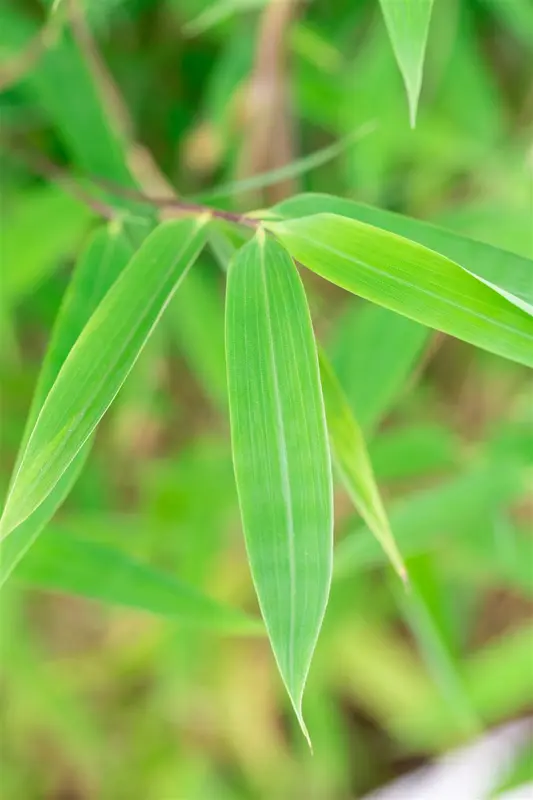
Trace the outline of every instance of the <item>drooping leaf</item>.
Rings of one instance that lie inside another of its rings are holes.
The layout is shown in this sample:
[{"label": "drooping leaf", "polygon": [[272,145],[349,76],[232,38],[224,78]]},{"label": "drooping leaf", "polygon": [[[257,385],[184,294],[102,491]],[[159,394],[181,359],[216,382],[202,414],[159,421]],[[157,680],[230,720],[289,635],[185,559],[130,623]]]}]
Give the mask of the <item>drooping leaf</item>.
[{"label": "drooping leaf", "polygon": [[264,630],[260,620],[255,620],[239,611],[223,605],[208,597],[194,587],[181,582],[171,575],[152,568],[107,545],[82,540],[64,532],[49,530],[35,545],[27,556],[17,567],[14,577],[31,586],[52,591],[84,596],[108,604],[128,607],[171,618],[188,625],[207,628],[225,633],[261,635]]},{"label": "drooping leaf", "polygon": [[332,213],[358,220],[406,238],[425,246],[455,262],[468,271],[530,305],[533,305],[533,261],[493,246],[455,233],[430,223],[346,199],[324,194],[313,194],[309,193],[293,197],[276,206],[274,210],[285,218],[294,218],[321,213]]},{"label": "drooping leaf", "polygon": [[[39,376],[19,451],[15,473],[19,466],[27,443],[46,398],[56,379],[63,364],[75,342],[94,311],[127,263],[132,253],[132,248],[118,224],[114,223],[107,227],[97,230],[90,239],[77,264],[56,321]],[[29,548],[70,491],[84,464],[92,443],[87,441],[42,504],[31,513],[28,518],[14,529],[9,538],[0,543],[0,588],[10,575],[14,567]]]},{"label": "drooping leaf", "polygon": [[402,557],[395,542],[377,485],[363,435],[353,415],[337,379],[324,353],[319,351],[320,372],[329,434],[335,463],[350,498],[372,532],[380,543],[398,574],[405,581],[407,576]]},{"label": "drooping leaf", "polygon": [[390,39],[406,88],[411,126],[415,126],[417,110],[422,82],[424,62],[430,22],[433,5],[433,0],[380,0],[383,14]]},{"label": "drooping leaf", "polygon": [[[523,489],[523,471],[521,465],[506,460],[503,467],[501,463],[475,466],[456,477],[443,482],[433,487],[415,492],[400,499],[391,506],[389,516],[396,540],[405,558],[409,556],[430,551],[448,542],[448,549],[457,541],[472,535],[472,531],[487,531],[491,522],[511,500],[519,496]],[[335,576],[339,577],[354,572],[386,564],[386,556],[370,533],[364,534],[364,526],[356,525],[336,547],[335,556]]]},{"label": "drooping leaf", "polygon": [[141,350],[180,282],[204,245],[208,216],[196,219],[185,219],[163,223],[145,241],[92,316],[66,360],[42,408],[30,437],[8,496],[2,519],[2,530],[4,536],[27,518],[49,494],[99,422],[133,366]]},{"label": "drooping leaf", "polygon": [[262,612],[278,666],[302,729],[308,738],[302,715],[302,694],[327,603],[332,569],[333,523],[331,466],[317,355],[308,307],[300,278],[291,258],[278,243],[262,231],[238,252],[230,266],[227,290],[226,332],[229,398],[234,466],[243,526],[251,569]]},{"label": "drooping leaf", "polygon": [[358,221],[331,214],[319,214],[301,219],[265,223],[281,240],[293,257],[326,279],[358,295],[422,323],[514,361],[533,366],[533,319],[528,313],[453,261],[414,242]]}]

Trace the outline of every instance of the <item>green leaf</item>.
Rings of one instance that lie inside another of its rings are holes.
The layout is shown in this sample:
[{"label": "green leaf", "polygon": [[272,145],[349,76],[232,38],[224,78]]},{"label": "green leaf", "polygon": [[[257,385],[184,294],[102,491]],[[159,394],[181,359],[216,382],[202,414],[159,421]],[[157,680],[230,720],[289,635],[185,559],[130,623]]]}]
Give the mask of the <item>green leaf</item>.
[{"label": "green leaf", "polygon": [[207,628],[227,633],[261,634],[264,630],[260,620],[255,620],[239,611],[225,606],[206,596],[192,586],[182,583],[171,575],[159,571],[132,558],[109,546],[78,539],[66,533],[49,530],[34,546],[31,551],[15,570],[14,577],[29,585],[47,590],[84,596],[108,604],[128,607],[159,615],[171,617],[188,625]]},{"label": "green leaf", "polygon": [[81,203],[65,193],[59,186],[48,185],[24,191],[16,201],[12,212],[7,213],[2,234],[2,286],[3,300],[12,306],[30,293],[58,267],[62,261],[75,253],[93,218],[93,214]]},{"label": "green leaf", "polygon": [[207,216],[197,219],[185,219],[163,223],[145,241],[98,307],[68,356],[41,410],[27,445],[7,500],[2,519],[3,535],[7,534],[30,515],[48,495],[95,428],[122,385],[177,287],[205,243]]},{"label": "green leaf", "polygon": [[380,0],[383,14],[395,56],[399,66],[406,88],[411,126],[415,127],[417,110],[422,82],[424,61],[433,4],[433,0]]},{"label": "green leaf", "polygon": [[[523,470],[519,464],[507,460],[503,463],[475,466],[456,477],[431,488],[417,491],[396,501],[389,511],[390,520],[398,544],[404,557],[430,551],[442,545],[448,549],[479,531],[483,533],[506,505],[523,491]],[[386,557],[374,538],[365,533],[364,526],[356,525],[344,539],[337,545],[335,553],[335,578],[354,572],[386,564]]]},{"label": "green leaf", "polygon": [[533,321],[527,312],[451,260],[414,242],[358,221],[331,214],[320,214],[293,220],[265,223],[281,240],[293,257],[326,279],[352,292],[417,321],[514,361],[533,366]]},{"label": "green leaf", "polygon": [[302,695],[327,603],[331,579],[333,538],[333,509],[331,466],[316,347],[304,289],[294,264],[283,248],[262,231],[236,254],[229,271],[227,291],[226,330],[228,381],[233,457],[241,514],[253,579],[277,664],[304,734],[309,739],[302,715]]},{"label": "green leaf", "polygon": [[470,272],[530,305],[533,305],[533,261],[493,246],[452,232],[433,224],[349,200],[325,194],[309,194],[296,196],[276,206],[274,211],[289,219],[321,213],[332,213],[358,220],[414,241],[448,258]]},{"label": "green leaf", "polygon": [[348,402],[367,437],[372,435],[398,398],[405,389],[423,353],[431,332],[425,327],[387,309],[368,303],[353,301],[336,322],[329,348],[332,364],[346,394]]},{"label": "green leaf", "polygon": [[405,582],[407,578],[406,569],[390,528],[389,522],[378,489],[363,435],[353,415],[337,379],[324,353],[319,352],[320,372],[329,434],[335,463],[350,498],[372,532],[380,543],[398,574]]},{"label": "green leaf", "polygon": [[177,339],[187,363],[207,395],[219,409],[225,410],[227,399],[227,392],[224,341],[224,315],[223,296],[215,276],[209,272],[210,265],[201,259],[197,269],[193,270],[171,303],[167,317],[170,328]]},{"label": "green leaf", "polygon": [[[59,312],[40,373],[22,440],[14,473],[18,470],[27,443],[46,398],[55,381],[64,362],[81,332],[96,308],[131,257],[132,249],[117,223],[95,231],[78,261]],[[7,579],[15,566],[32,544],[68,494],[83,467],[92,443],[88,441],[70,464],[43,503],[30,514],[28,518],[14,529],[8,539],[0,543],[0,588]]]}]

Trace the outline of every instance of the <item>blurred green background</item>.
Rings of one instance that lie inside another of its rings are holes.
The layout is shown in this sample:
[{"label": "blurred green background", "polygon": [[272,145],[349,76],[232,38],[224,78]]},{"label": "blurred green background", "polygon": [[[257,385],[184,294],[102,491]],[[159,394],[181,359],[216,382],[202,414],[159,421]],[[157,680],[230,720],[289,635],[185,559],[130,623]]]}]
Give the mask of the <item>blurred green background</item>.
[{"label": "blurred green background", "polygon": [[[340,488],[337,493],[337,576],[303,705],[316,752],[311,756],[291,714],[268,644],[262,637],[217,635],[176,621],[35,588],[35,575],[49,543],[80,539],[114,548],[194,585],[211,597],[255,613],[256,607],[240,530],[229,446],[223,339],[224,277],[208,251],[178,293],[101,427],[90,459],[63,508],[2,590],[1,795],[6,800],[193,800],[265,798],[354,799],[505,720],[533,711],[533,558],[531,481],[533,454],[532,397],[527,371],[349,297],[315,279],[307,280],[316,327],[370,442],[371,456],[413,585],[406,594]],[[91,209],[35,170],[27,154],[41,153],[76,176],[114,177],[95,167],[102,141],[84,68],[98,52],[103,62],[96,81],[108,100],[110,128],[121,129],[150,195],[167,191],[163,178],[185,197],[211,193],[212,204],[238,210],[267,205],[297,191],[320,191],[351,197],[427,220],[523,255],[533,256],[531,190],[533,114],[533,7],[528,0],[435,0],[417,128],[410,130],[404,90],[376,0],[333,0],[298,3],[283,20],[265,0],[83,0],[70,6],[78,26],[34,47],[46,16],[38,2],[0,1],[0,78],[2,210],[1,482],[6,490],[46,344],[76,257],[98,219]],[[222,184],[295,162],[279,183],[228,194]],[[313,168],[297,160],[332,145],[334,157]],[[261,123],[275,118],[275,134],[265,143]],[[371,132],[353,135],[369,122]]]}]

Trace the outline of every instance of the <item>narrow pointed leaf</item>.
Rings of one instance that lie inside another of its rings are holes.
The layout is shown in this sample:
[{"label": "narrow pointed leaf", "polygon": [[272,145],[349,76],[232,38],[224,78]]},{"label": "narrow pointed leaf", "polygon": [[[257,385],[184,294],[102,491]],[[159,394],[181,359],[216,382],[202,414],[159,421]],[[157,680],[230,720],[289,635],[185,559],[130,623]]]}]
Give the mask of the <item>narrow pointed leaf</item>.
[{"label": "narrow pointed leaf", "polygon": [[149,336],[181,280],[199,253],[205,241],[207,217],[200,219],[185,219],[163,223],[144,242],[94,313],[67,358],[41,410],[23,456],[8,497],[2,520],[2,533],[6,535],[29,516],[49,494],[90,435],[113,400],[134,364]]},{"label": "narrow pointed leaf", "polygon": [[380,0],[384,18],[395,56],[399,66],[406,89],[411,127],[415,126],[417,110],[422,82],[425,53],[433,4],[433,0]]},{"label": "narrow pointed leaf", "polygon": [[243,526],[253,579],[276,660],[304,734],[308,737],[302,715],[302,694],[328,599],[332,571],[333,523],[331,466],[316,347],[303,285],[292,259],[278,243],[261,232],[238,252],[230,266],[227,291],[226,336],[230,412],[234,466]]},{"label": "narrow pointed leaf", "polygon": [[434,224],[331,195],[309,193],[296,196],[285,201],[275,207],[275,212],[289,219],[321,213],[332,213],[358,220],[419,243],[454,261],[464,269],[495,287],[513,302],[523,308],[523,303],[533,307],[533,260],[453,232]]},{"label": "narrow pointed leaf", "polygon": [[320,214],[293,220],[265,223],[281,240],[293,257],[326,279],[356,294],[417,321],[517,362],[533,366],[533,319],[527,312],[454,262],[416,243],[355,220],[330,214]]},{"label": "narrow pointed leaf", "polygon": [[319,352],[320,371],[329,433],[334,461],[348,493],[357,510],[383,548],[396,571],[403,580],[408,580],[404,563],[393,536],[375,479],[362,431],[353,415],[339,383],[324,352]]},{"label": "narrow pointed leaf", "polygon": [[[120,226],[114,224],[98,230],[93,234],[79,260],[58,314],[40,373],[19,451],[15,470],[16,474],[27,443],[48,393],[52,387],[67,356],[81,332],[98,305],[128,262],[132,254],[132,249]],[[30,547],[67,496],[82,469],[91,446],[89,440],[82,448],[43,503],[23,522],[14,529],[8,539],[0,543],[0,588],[7,579],[18,562]]]},{"label": "narrow pointed leaf", "polygon": [[29,585],[47,590],[84,596],[108,604],[129,607],[154,614],[171,617],[190,626],[207,628],[226,633],[260,634],[264,630],[260,620],[256,620],[235,609],[227,607],[208,597],[192,586],[187,585],[170,575],[148,566],[109,546],[82,540],[59,531],[47,531],[17,568],[14,577]]}]

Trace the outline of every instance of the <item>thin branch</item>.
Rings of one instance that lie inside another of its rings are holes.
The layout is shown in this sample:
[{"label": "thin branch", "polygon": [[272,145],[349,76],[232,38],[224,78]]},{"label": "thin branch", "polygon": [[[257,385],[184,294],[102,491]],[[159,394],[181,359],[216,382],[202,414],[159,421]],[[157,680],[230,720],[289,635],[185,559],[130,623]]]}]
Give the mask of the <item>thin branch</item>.
[{"label": "thin branch", "polygon": [[40,59],[48,49],[54,45],[61,30],[64,19],[64,15],[60,12],[61,0],[55,2],[44,25],[28,42],[21,51],[15,54],[8,60],[0,64],[0,92],[4,92],[12,86],[20,82],[38,63]]},{"label": "thin branch", "polygon": [[[75,197],[83,202],[97,214],[107,219],[113,219],[123,214],[122,210],[104,202],[85,189],[80,181],[75,179],[69,172],[40,153],[9,144],[9,150],[27,165],[30,170],[62,186]],[[187,213],[204,213],[208,211],[213,217],[254,228],[260,224],[259,220],[250,218],[245,215],[213,208],[205,205],[181,200],[177,198],[155,198],[135,190],[120,186],[111,181],[88,175],[87,180],[97,187],[117,196],[147,204],[158,210],[164,208],[171,209],[178,214]]]}]

